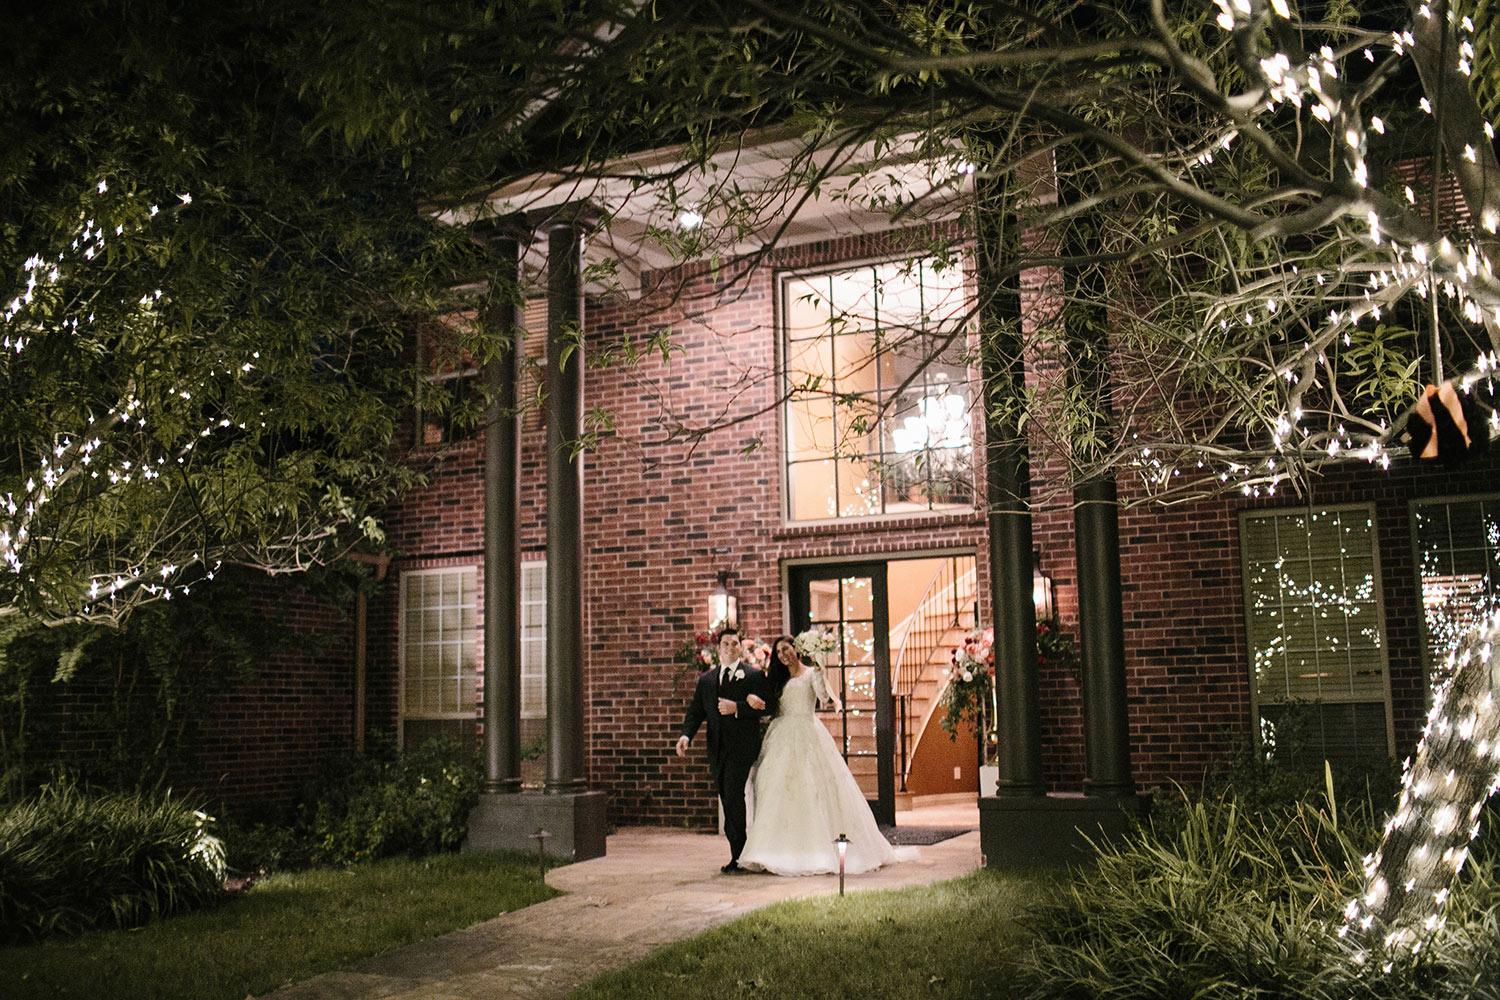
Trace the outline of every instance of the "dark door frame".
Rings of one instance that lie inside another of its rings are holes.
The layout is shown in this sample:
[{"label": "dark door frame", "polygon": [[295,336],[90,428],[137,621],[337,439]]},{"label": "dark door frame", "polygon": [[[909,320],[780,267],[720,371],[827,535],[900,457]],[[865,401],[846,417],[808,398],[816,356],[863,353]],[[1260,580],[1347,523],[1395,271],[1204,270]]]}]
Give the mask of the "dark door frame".
[{"label": "dark door frame", "polygon": [[[876,726],[877,799],[868,801],[878,823],[895,826],[895,756],[894,707],[892,690],[889,610],[886,578],[887,560],[860,562],[837,562],[790,565],[786,567],[791,625],[794,635],[811,626],[811,610],[808,584],[816,580],[838,580],[853,577],[870,578],[872,592],[874,687]],[[847,747],[841,747],[841,752],[847,754]]]}]

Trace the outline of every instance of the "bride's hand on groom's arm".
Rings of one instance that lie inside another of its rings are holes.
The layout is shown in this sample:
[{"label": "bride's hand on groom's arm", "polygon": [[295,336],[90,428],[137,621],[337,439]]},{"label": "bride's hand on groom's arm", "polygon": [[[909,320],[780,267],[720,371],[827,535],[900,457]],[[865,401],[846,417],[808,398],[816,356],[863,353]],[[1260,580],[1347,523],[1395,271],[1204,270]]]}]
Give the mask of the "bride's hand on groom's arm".
[{"label": "bride's hand on groom's arm", "polygon": [[756,694],[749,694],[746,698],[747,703],[754,709],[758,711],[764,710],[766,706],[766,701]]}]

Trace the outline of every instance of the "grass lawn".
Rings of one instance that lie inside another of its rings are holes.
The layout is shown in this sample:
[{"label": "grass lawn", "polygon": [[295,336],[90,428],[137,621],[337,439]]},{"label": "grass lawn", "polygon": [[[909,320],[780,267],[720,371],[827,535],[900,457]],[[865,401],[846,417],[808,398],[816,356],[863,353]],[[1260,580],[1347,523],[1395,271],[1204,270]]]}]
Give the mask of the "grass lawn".
[{"label": "grass lawn", "polygon": [[389,860],[345,870],[324,870],[272,876],[213,910],[179,916],[132,931],[96,931],[78,937],[0,949],[1,993],[7,1000],[58,997],[119,1000],[237,1000],[347,965],[373,954],[470,925],[557,895],[539,883],[534,856],[447,854],[416,860]]},{"label": "grass lawn", "polygon": [[694,1000],[706,998],[845,998],[863,1000],[922,998],[1011,998],[1021,996],[1015,984],[1016,958],[1028,941],[1023,909],[1046,886],[1064,875],[999,873],[982,869],[962,878],[928,887],[817,898],[777,904],[691,939],[671,944],[632,966],[602,976],[569,996],[571,1000]]}]

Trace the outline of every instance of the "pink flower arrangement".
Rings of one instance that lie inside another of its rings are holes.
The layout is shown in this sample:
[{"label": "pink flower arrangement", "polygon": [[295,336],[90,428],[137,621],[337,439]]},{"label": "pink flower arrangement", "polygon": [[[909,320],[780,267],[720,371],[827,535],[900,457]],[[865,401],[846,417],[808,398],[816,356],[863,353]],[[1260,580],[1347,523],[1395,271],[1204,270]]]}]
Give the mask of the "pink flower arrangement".
[{"label": "pink flower arrangement", "polygon": [[[691,668],[700,672],[719,666],[718,646],[721,635],[720,629],[707,632],[696,632],[691,640],[686,640],[678,649],[674,659],[685,669]],[[772,652],[770,645],[755,637],[743,637],[741,642],[742,658],[745,663],[761,669],[768,667]]]},{"label": "pink flower arrangement", "polygon": [[705,670],[716,665],[717,657],[717,640],[716,633],[697,633],[694,638],[696,648],[694,652],[694,659],[699,668]]},{"label": "pink flower arrangement", "polygon": [[693,669],[701,672],[718,666],[718,644],[721,633],[718,629],[710,631],[702,631],[695,633],[691,639],[685,641],[678,648],[674,657],[684,670]]},{"label": "pink flower arrangement", "polygon": [[744,658],[759,669],[763,669],[769,664],[772,652],[771,646],[757,638],[751,637],[743,640],[741,644]]},{"label": "pink flower arrangement", "polygon": [[969,722],[980,727],[986,727],[994,684],[994,639],[993,628],[971,630],[951,653],[947,684],[942,697],[941,707],[943,711],[941,725],[955,739],[959,727]]},{"label": "pink flower arrangement", "polygon": [[[960,727],[970,723],[983,730],[994,726],[993,705],[995,672],[994,633],[992,628],[976,629],[964,636],[960,644],[952,650],[941,706],[943,713],[941,724],[954,737]],[[1078,682],[1078,660],[1069,638],[1053,618],[1036,623],[1037,659],[1040,666],[1066,668]],[[995,735],[992,731],[985,734],[987,747]]]},{"label": "pink flower arrangement", "polygon": [[967,634],[961,645],[953,650],[951,655],[950,682],[973,683],[977,677],[986,676],[992,679],[994,675],[993,629],[987,628]]}]

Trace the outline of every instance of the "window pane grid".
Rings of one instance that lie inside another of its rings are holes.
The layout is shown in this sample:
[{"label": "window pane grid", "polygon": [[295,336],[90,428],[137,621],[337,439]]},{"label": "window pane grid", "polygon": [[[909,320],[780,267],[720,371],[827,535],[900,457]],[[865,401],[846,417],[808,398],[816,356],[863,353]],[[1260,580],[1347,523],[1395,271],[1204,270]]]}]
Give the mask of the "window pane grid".
[{"label": "window pane grid", "polygon": [[531,562],[522,565],[521,619],[521,717],[528,719],[546,718],[546,562]]},{"label": "window pane grid", "polygon": [[862,732],[873,736],[876,716],[868,707],[875,698],[874,658],[875,628],[872,579],[858,576],[818,581],[811,585],[810,626],[830,633],[838,644],[831,662],[824,664],[830,689],[842,703],[839,731],[835,736],[844,757],[873,756],[873,751],[852,749],[854,737]]},{"label": "window pane grid", "polygon": [[401,667],[403,679],[401,707],[403,716],[417,719],[470,718],[476,714],[476,571],[472,566],[451,570],[411,572],[402,576],[403,626]]},{"label": "window pane grid", "polygon": [[1364,511],[1334,511],[1257,515],[1245,521],[1246,591],[1257,692],[1264,702],[1297,698],[1340,702],[1384,700],[1384,666],[1369,517]]},{"label": "window pane grid", "polygon": [[[963,285],[957,265],[939,275],[927,259],[855,267],[819,275],[796,275],[783,280],[781,312],[786,360],[785,457],[788,487],[788,516],[793,520],[863,517],[890,513],[967,507],[973,504],[972,431],[964,366],[954,359],[953,341],[962,349],[962,333],[948,317],[934,317],[932,293],[945,305],[962,304]],[[921,368],[929,354],[938,359]]]},{"label": "window pane grid", "polygon": [[1500,497],[1491,496],[1447,501],[1425,501],[1414,505],[1413,517],[1423,609],[1424,628],[1430,675],[1441,672],[1447,653],[1476,621],[1495,605],[1500,589]]}]

